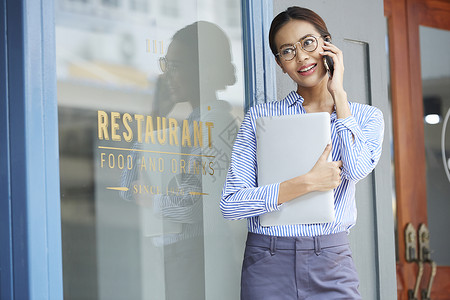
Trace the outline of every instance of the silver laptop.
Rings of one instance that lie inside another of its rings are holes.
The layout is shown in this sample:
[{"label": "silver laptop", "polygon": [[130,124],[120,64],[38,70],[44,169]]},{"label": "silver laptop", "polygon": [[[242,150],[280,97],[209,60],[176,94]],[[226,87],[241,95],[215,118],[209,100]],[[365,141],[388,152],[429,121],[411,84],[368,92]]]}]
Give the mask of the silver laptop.
[{"label": "silver laptop", "polygon": [[[330,114],[325,112],[315,113],[263,117],[256,119],[258,182],[259,186],[281,182],[309,172],[323,152],[327,144],[331,142]],[[260,215],[260,222],[262,226],[272,226],[294,224],[308,224],[332,222],[335,218],[334,203],[334,191],[330,190],[325,192],[312,192],[282,204],[280,211],[271,212]],[[327,160],[331,162],[331,152]]]}]

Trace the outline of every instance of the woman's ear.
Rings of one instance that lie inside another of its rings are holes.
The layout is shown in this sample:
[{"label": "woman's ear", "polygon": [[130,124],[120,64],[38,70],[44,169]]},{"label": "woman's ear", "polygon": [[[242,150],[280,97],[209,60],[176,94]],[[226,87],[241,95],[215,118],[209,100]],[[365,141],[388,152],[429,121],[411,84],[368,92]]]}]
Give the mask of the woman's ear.
[{"label": "woman's ear", "polygon": [[287,73],[286,72],[284,68],[281,63],[280,59],[276,56],[275,59],[276,62],[280,67],[282,69],[283,73]]}]

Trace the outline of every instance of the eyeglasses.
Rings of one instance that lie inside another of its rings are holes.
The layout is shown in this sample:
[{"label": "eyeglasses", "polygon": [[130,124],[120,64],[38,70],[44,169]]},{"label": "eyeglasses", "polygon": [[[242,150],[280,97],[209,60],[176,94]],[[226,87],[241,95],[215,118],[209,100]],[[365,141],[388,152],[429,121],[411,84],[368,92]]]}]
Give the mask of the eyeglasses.
[{"label": "eyeglasses", "polygon": [[160,57],[159,60],[159,66],[162,72],[165,73],[172,72],[176,70],[176,67],[171,63],[169,61],[166,57]]},{"label": "eyeglasses", "polygon": [[171,60],[165,57],[160,57],[159,60],[159,66],[161,71],[165,74],[176,74],[190,72],[195,71],[195,66],[191,61]]},{"label": "eyeglasses", "polygon": [[281,45],[280,51],[275,55],[282,57],[285,61],[289,61],[293,59],[296,55],[297,51],[297,44],[299,44],[301,48],[302,49],[307,52],[312,52],[316,50],[318,46],[318,40],[321,36],[315,37],[317,36],[309,35],[304,37],[299,41],[293,44],[286,44],[282,46]]}]

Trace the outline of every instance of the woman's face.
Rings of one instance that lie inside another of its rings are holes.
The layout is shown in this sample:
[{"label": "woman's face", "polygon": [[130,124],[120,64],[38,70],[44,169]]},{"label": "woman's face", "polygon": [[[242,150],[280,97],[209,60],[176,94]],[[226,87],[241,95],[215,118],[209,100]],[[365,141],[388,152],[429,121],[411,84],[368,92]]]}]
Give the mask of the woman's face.
[{"label": "woman's face", "polygon": [[[277,62],[284,71],[296,82],[298,86],[307,88],[314,87],[325,81],[326,83],[326,70],[323,61],[323,57],[318,53],[323,51],[323,39],[312,24],[306,21],[300,20],[292,20],[283,26],[275,35],[275,42],[279,51],[287,45],[295,45],[296,53],[295,57],[291,60],[287,61],[283,58],[278,56]],[[308,35],[311,35],[316,37],[318,44],[317,48],[311,52],[304,51],[298,42]]]},{"label": "woman's face", "polygon": [[166,58],[170,66],[169,70],[165,75],[165,79],[174,102],[180,102],[198,100],[199,94],[199,79],[198,64],[193,63],[195,62],[194,55],[197,56],[197,52],[193,53],[194,45],[188,45],[174,40],[169,46],[167,53]]}]

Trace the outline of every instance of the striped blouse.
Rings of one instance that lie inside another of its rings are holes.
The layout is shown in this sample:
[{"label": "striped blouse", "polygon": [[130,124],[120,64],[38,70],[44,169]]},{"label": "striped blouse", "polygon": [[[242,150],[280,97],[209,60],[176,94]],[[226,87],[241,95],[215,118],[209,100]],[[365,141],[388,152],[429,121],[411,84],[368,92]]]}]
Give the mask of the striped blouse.
[{"label": "striped blouse", "polygon": [[283,100],[256,105],[249,110],[242,123],[234,144],[231,161],[223,191],[220,206],[223,216],[227,219],[240,219],[247,218],[249,231],[255,233],[276,236],[313,236],[331,234],[349,230],[356,223],[355,184],[369,174],[375,167],[381,155],[384,126],[383,116],[380,110],[372,106],[357,103],[349,102],[352,116],[338,120],[335,111],[331,116],[332,161],[343,160],[342,182],[334,191],[336,220],[330,223],[285,225],[265,227],[261,226],[258,215],[269,212],[279,210],[278,197],[280,183],[262,186],[258,186],[257,172],[255,122],[258,117],[298,114],[305,114],[302,97],[293,91]]}]

